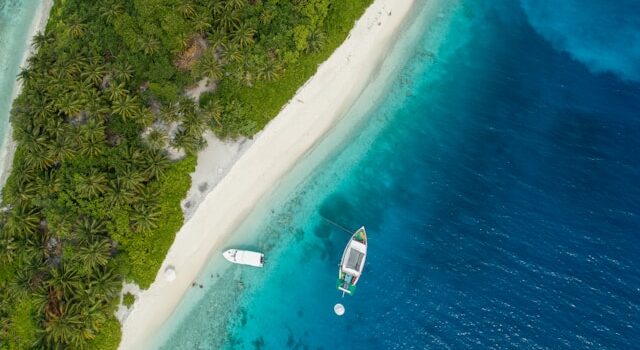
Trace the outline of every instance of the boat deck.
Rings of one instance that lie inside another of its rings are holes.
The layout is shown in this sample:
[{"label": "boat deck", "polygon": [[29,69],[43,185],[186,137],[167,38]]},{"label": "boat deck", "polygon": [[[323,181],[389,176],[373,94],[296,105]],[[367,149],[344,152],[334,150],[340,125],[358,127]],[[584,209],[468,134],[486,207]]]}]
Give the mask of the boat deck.
[{"label": "boat deck", "polygon": [[337,289],[347,293],[352,294],[354,293],[356,289],[356,285],[351,284],[345,281],[344,279],[338,278],[336,284]]}]

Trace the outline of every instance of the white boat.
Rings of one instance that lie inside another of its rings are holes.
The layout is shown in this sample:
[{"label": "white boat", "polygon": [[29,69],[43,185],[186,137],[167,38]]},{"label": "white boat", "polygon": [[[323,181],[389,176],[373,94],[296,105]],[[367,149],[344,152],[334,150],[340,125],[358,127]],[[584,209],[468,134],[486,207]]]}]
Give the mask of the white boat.
[{"label": "white boat", "polygon": [[367,235],[364,227],[360,227],[352,236],[344,250],[340,265],[338,278],[336,288],[346,294],[353,295],[356,289],[356,285],[359,280],[363,270],[366,258],[367,250]]},{"label": "white boat", "polygon": [[230,249],[222,253],[225,259],[233,263],[252,266],[257,267],[263,267],[264,263],[264,254],[257,252],[250,251],[234,249]]}]

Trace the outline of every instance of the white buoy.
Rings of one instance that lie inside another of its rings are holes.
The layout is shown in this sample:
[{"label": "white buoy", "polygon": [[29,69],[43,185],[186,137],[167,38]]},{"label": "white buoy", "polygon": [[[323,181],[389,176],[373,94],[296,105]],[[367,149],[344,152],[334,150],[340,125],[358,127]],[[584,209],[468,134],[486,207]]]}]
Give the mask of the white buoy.
[{"label": "white buoy", "polygon": [[334,306],[334,313],[335,311],[336,315],[341,316],[345,313],[345,308],[342,304],[338,303]]},{"label": "white buoy", "polygon": [[164,275],[166,280],[170,282],[176,279],[176,272],[174,267],[172,266],[168,266],[165,270]]}]

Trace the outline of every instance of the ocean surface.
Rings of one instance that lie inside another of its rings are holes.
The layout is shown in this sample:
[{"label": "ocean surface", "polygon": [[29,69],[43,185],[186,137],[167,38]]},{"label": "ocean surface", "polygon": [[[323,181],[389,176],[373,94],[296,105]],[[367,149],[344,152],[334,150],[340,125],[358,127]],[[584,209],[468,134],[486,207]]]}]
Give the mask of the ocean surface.
[{"label": "ocean surface", "polygon": [[18,73],[20,72],[20,65],[26,51],[29,47],[30,36],[30,28],[35,17],[41,2],[40,0],[0,0],[0,175],[7,165],[5,162],[5,152],[9,123],[9,115]]},{"label": "ocean surface", "polygon": [[[228,265],[217,253],[155,340],[153,347],[167,349],[532,349],[640,349],[640,41],[639,1],[464,0],[439,2],[435,13],[422,3],[382,70],[392,70],[391,80],[374,82],[345,118],[345,122],[287,177],[258,207],[228,245],[263,250],[268,258],[264,270]],[[335,288],[337,266],[351,230],[365,224],[369,237],[369,256],[355,296],[343,298]],[[342,318],[333,314],[333,306],[340,301],[347,309]]]}]

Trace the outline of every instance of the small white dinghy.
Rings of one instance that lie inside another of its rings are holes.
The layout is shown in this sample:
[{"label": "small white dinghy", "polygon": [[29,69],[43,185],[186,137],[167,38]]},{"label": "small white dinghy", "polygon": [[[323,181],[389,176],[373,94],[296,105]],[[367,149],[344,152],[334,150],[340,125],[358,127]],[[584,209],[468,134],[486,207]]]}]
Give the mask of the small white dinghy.
[{"label": "small white dinghy", "polygon": [[264,263],[264,254],[257,252],[242,250],[234,249],[230,249],[222,253],[225,259],[233,263],[238,264],[247,265],[257,267],[263,267]]}]

